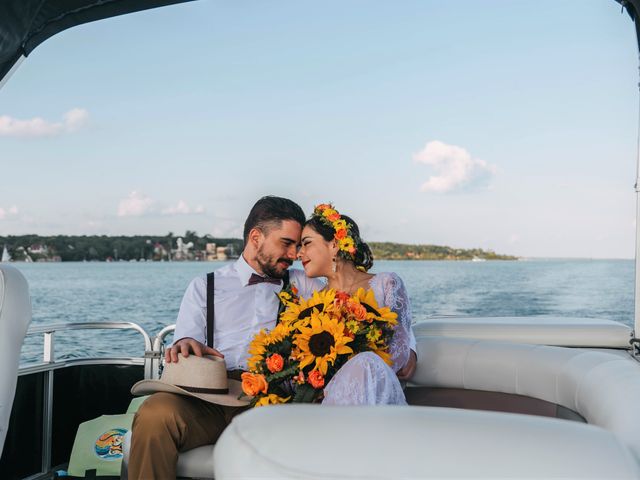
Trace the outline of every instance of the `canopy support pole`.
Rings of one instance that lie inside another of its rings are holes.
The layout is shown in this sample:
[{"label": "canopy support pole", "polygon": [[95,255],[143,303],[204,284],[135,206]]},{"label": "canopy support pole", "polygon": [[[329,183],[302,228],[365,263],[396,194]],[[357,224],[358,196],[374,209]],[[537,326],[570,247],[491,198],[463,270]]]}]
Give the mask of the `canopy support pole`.
[{"label": "canopy support pole", "polygon": [[[639,108],[638,131],[636,159],[636,180],[635,184],[636,200],[636,213],[635,264],[635,281],[634,304],[634,331],[633,338],[637,337],[640,333],[640,97],[639,99]],[[640,73],[640,47],[639,49],[639,75]],[[638,84],[640,94],[640,80]]]}]

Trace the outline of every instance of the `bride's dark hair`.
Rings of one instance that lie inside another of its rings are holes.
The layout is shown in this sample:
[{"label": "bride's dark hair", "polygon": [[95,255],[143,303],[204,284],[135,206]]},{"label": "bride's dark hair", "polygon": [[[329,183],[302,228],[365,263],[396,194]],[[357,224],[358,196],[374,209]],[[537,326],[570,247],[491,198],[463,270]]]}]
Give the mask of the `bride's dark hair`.
[{"label": "bride's dark hair", "polygon": [[[349,232],[353,239],[355,244],[356,252],[353,260],[347,255],[339,255],[344,259],[353,263],[356,268],[360,267],[367,271],[373,266],[373,255],[369,246],[361,239],[360,235],[359,228],[353,219],[345,215],[340,216],[350,225]],[[328,242],[334,240],[335,232],[334,228],[322,221],[319,217],[314,215],[310,219],[306,221],[305,226],[309,226],[318,233]]]}]

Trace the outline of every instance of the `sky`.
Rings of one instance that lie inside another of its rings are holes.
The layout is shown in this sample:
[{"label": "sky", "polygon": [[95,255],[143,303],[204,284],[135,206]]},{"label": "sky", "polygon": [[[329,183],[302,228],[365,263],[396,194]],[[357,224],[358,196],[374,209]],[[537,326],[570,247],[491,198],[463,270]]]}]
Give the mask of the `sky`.
[{"label": "sky", "polygon": [[78,26],[51,38],[33,51],[0,91],[0,235],[35,234],[161,235],[189,230],[221,237],[240,237],[245,216],[258,197],[270,194],[292,198],[309,214],[316,203],[330,202],[357,221],[365,240],[490,249],[500,253],[532,257],[633,258],[635,237],[635,184],[638,125],[638,54],[633,23],[614,0],[440,1],[217,2],[202,0]]}]

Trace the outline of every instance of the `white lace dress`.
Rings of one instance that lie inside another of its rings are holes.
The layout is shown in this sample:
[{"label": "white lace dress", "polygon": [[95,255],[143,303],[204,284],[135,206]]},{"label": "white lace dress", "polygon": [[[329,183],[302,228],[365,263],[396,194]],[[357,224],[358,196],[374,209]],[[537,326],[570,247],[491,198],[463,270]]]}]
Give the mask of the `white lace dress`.
[{"label": "white lace dress", "polygon": [[[388,366],[379,356],[372,352],[359,353],[345,364],[325,387],[323,405],[371,405],[388,404],[407,405],[402,387],[395,373],[405,365],[409,358],[411,329],[411,308],[406,289],[401,279],[396,273],[377,273],[369,282],[379,305],[387,306],[398,315],[398,323],[390,345],[390,352],[393,363],[392,367]],[[304,297],[310,296],[312,292],[301,289],[300,294]]]}]

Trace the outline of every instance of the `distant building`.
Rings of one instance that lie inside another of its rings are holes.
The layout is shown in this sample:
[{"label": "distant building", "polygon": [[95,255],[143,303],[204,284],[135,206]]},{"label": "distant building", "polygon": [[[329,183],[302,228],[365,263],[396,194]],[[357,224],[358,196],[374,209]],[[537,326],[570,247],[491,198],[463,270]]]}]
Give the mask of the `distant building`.
[{"label": "distant building", "polygon": [[35,244],[33,245],[32,245],[27,249],[30,254],[40,255],[47,256],[49,252],[48,246],[39,244]]},{"label": "distant building", "polygon": [[206,261],[212,261],[217,260],[217,254],[216,243],[208,243],[206,244],[205,253],[205,257]]},{"label": "distant building", "polygon": [[224,261],[228,259],[228,251],[227,247],[217,247],[216,251],[216,255],[218,260]]}]

